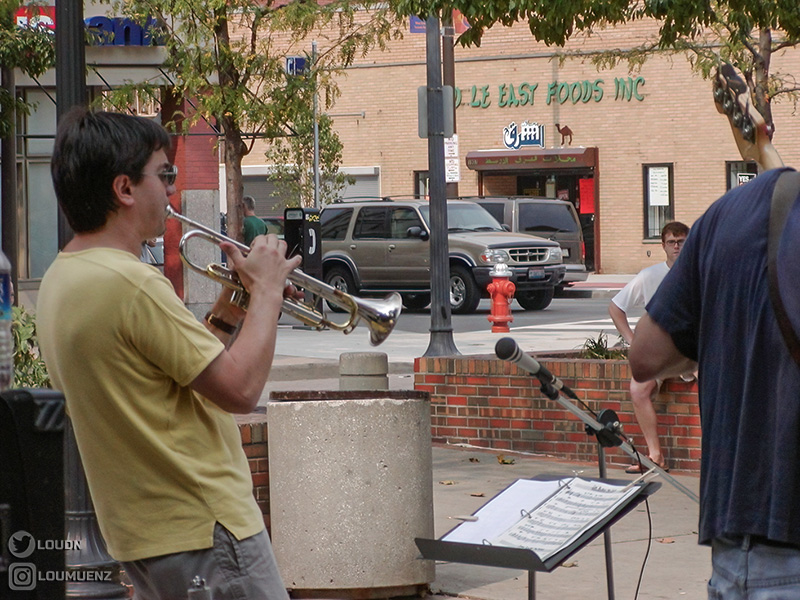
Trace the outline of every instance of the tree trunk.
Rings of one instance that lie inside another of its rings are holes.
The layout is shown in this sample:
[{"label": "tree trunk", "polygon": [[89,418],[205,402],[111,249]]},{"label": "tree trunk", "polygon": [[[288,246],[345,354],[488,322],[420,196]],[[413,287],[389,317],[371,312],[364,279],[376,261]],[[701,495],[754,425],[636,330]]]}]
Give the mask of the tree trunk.
[{"label": "tree trunk", "polygon": [[226,180],[225,184],[227,203],[227,236],[243,242],[243,221],[242,198],[243,194],[242,159],[246,152],[246,147],[238,133],[237,129],[229,124],[224,124],[224,156]]},{"label": "tree trunk", "polygon": [[[224,135],[224,155],[226,178],[227,222],[227,236],[243,242],[243,219],[242,200],[243,192],[242,169],[242,158],[249,152],[241,137],[239,125],[231,116],[223,115],[216,120]],[[220,50],[218,67],[219,85],[224,89],[237,90],[235,83],[237,77],[237,71],[227,58],[230,53],[230,41],[227,18],[224,10],[216,14],[215,32]]]}]

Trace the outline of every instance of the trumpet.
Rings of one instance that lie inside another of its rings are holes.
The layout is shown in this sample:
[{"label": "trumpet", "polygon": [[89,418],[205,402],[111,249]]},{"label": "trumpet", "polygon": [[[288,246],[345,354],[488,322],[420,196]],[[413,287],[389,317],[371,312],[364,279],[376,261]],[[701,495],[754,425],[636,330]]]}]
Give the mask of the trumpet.
[{"label": "trumpet", "polygon": [[[391,333],[402,310],[402,300],[399,293],[394,292],[382,299],[364,299],[349,294],[311,276],[296,268],[289,274],[288,279],[292,284],[326,300],[350,315],[344,323],[332,321],[320,310],[291,298],[284,298],[282,310],[305,324],[319,329],[328,328],[347,334],[353,331],[360,320],[364,320],[370,332],[370,343],[374,346],[381,344]],[[214,263],[201,267],[187,258],[185,249],[188,241],[196,236],[218,245],[221,242],[229,242],[246,255],[251,250],[248,246],[184,216],[168,206],[166,210],[168,216],[182,222],[190,228],[182,237],[179,244],[179,250],[182,262],[190,269],[215,281],[233,290],[232,302],[243,309],[247,309],[249,295],[235,271]]]}]

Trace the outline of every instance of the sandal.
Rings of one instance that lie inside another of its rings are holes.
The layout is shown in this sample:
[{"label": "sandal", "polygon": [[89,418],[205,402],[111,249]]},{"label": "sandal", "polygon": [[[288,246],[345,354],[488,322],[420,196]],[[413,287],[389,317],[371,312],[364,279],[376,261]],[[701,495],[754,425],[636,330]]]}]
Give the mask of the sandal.
[{"label": "sandal", "polygon": [[[625,473],[630,474],[641,474],[646,473],[649,469],[642,464],[636,463],[625,469]],[[669,468],[665,465],[657,465],[665,472],[669,472]]]}]

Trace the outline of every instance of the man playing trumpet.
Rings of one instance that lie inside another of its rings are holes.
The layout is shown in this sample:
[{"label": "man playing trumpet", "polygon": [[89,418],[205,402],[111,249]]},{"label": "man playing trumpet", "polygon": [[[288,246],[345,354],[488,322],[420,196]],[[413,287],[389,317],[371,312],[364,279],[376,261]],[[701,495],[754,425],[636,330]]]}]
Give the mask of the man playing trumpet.
[{"label": "man playing trumpet", "polygon": [[64,392],[99,523],[111,556],[123,563],[139,599],[183,598],[195,575],[205,578],[215,599],[288,598],[276,565],[260,511],[254,499],[249,469],[232,413],[249,413],[256,407],[270,370],[287,275],[300,265],[300,258],[285,259],[286,244],[273,235],[257,237],[246,257],[229,242],[220,243],[250,295],[247,314],[229,302],[231,291],[225,288],[202,325],[190,314],[161,272],[138,261],[142,241],[164,234],[168,197],[175,192],[176,168],[169,162],[170,139],[165,129],[151,120],[122,114],[74,109],[59,124],[51,166],[57,199],[75,234],[44,275],[37,308],[41,351],[55,386]]}]

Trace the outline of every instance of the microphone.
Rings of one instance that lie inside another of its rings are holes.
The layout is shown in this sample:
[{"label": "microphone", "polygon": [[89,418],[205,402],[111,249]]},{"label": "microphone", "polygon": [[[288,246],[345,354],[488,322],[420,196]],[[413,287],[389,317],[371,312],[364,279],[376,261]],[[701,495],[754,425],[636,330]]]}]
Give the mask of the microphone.
[{"label": "microphone", "polygon": [[550,385],[556,390],[566,389],[563,383],[536,360],[522,351],[514,339],[509,337],[503,337],[496,344],[495,351],[496,355],[499,359],[515,363],[524,370],[537,377],[543,385]]}]

